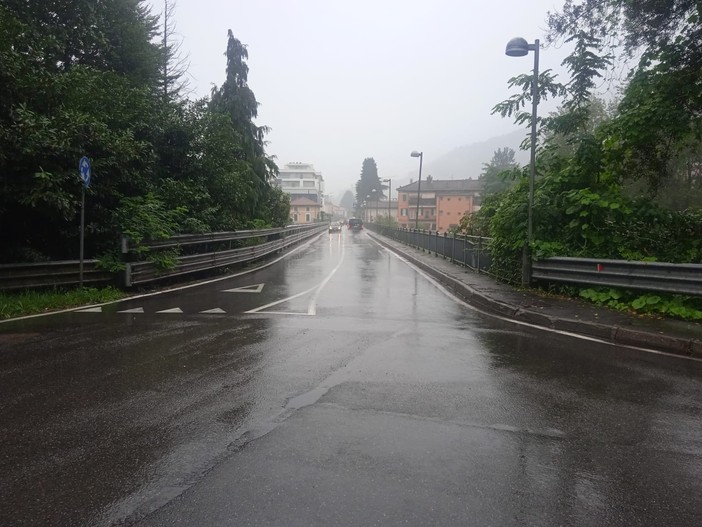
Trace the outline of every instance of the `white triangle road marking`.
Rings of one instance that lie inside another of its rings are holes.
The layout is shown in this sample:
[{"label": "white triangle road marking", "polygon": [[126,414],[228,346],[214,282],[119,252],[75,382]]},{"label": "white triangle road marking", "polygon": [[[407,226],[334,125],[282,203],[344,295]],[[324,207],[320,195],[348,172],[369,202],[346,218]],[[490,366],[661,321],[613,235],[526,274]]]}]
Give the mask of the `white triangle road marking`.
[{"label": "white triangle road marking", "polygon": [[206,314],[224,314],[227,312],[220,308],[215,308],[213,309],[202,311],[199,313]]},{"label": "white triangle road marking", "polygon": [[233,292],[242,293],[261,293],[262,290],[265,284],[261,283],[262,284],[257,284],[224,290],[221,292],[235,293]]},{"label": "white triangle road marking", "polygon": [[183,311],[181,309],[176,307],[176,308],[169,309],[158,311],[155,313],[174,314],[181,313],[182,315]]},{"label": "white triangle road marking", "polygon": [[75,312],[82,313],[98,313],[102,312],[102,308],[100,307],[96,307],[92,308],[88,308],[80,310],[78,310]]},{"label": "white triangle road marking", "polygon": [[136,308],[118,311],[118,313],[144,313],[144,311],[143,307],[138,307],[140,308]]}]

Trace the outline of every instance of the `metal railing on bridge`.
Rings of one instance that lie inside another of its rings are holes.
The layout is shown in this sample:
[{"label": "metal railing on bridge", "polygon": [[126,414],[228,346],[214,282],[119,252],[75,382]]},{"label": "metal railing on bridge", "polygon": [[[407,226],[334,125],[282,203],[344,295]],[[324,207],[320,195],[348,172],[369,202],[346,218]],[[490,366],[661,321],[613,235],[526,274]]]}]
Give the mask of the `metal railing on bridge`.
[{"label": "metal railing on bridge", "polygon": [[[168,239],[143,243],[137,247],[127,239],[123,239],[121,250],[124,261],[124,270],[117,272],[101,269],[98,260],[84,260],[83,285],[100,286],[113,284],[128,287],[145,284],[168,278],[254,261],[289,247],[326,230],[326,222],[307,225],[295,225],[282,228],[212,233],[193,235],[180,235]],[[43,289],[55,287],[77,287],[80,283],[79,260],[9,264],[0,265],[0,291],[7,291],[27,289]],[[154,260],[144,259],[144,248],[147,255],[170,249],[176,249],[188,254],[175,254],[174,265],[162,268]]]},{"label": "metal railing on bridge", "polygon": [[[554,283],[595,287],[602,286],[634,290],[691,296],[702,296],[702,265],[587,258],[561,257],[552,257],[532,262],[532,279],[543,284]],[[488,244],[490,238],[449,234],[441,234],[429,231],[394,228],[375,224],[368,224],[368,229],[405,244],[449,258],[453,262],[481,272],[489,273],[490,259]]]},{"label": "metal railing on bridge", "polygon": [[491,260],[487,245],[490,239],[485,237],[447,233],[441,234],[435,231],[404,229],[371,223],[366,226],[374,232],[400,242],[426,251],[448,259],[453,263],[467,267],[481,273],[489,273]]}]

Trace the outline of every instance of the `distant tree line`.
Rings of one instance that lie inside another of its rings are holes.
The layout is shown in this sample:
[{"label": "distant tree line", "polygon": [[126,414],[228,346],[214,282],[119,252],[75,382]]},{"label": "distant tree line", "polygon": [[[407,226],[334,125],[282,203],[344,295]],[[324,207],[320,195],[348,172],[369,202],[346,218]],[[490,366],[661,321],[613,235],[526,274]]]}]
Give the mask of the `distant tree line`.
[{"label": "distant tree line", "polygon": [[173,2],[167,2],[164,26],[142,0],[72,0],[35,2],[4,0],[0,6],[0,220],[2,227],[1,262],[77,258],[81,189],[77,163],[82,156],[89,156],[94,171],[91,185],[86,192],[86,257],[93,257],[114,251],[123,232],[137,240],[162,238],[173,234],[228,230],[286,224],[289,214],[289,198],[270,183],[278,168],[264,149],[267,128],[254,125],[258,103],[247,83],[247,48],[229,31],[226,49],[226,80],[207,97],[189,101],[184,94],[184,67],[172,37]]}]

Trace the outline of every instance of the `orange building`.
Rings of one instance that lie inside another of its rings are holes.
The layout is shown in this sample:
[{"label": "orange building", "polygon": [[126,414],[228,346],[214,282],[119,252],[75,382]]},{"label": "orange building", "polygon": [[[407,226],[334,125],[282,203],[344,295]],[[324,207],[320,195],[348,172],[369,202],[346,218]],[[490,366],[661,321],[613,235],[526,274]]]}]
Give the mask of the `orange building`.
[{"label": "orange building", "polygon": [[313,223],[321,219],[320,214],[322,210],[322,205],[315,200],[309,198],[304,196],[295,196],[293,195],[291,200],[290,211],[290,219],[292,223],[301,224]]},{"label": "orange building", "polygon": [[416,221],[418,195],[418,181],[397,189],[398,193],[398,222],[400,227],[413,229],[417,223],[419,229],[443,232],[458,226],[464,214],[477,211],[480,207],[480,194],[482,187],[482,182],[473,179],[453,180],[433,180],[430,175],[426,181],[421,182],[419,201],[419,222]]}]

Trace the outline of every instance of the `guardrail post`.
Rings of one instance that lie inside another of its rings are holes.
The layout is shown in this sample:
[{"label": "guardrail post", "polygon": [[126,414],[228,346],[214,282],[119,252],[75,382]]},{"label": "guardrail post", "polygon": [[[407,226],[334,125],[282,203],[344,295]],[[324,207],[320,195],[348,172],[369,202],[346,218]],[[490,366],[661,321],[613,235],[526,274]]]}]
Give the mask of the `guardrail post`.
[{"label": "guardrail post", "polygon": [[130,263],[125,263],[125,268],[123,274],[123,283],[124,287],[131,287],[132,285],[132,264]]}]

